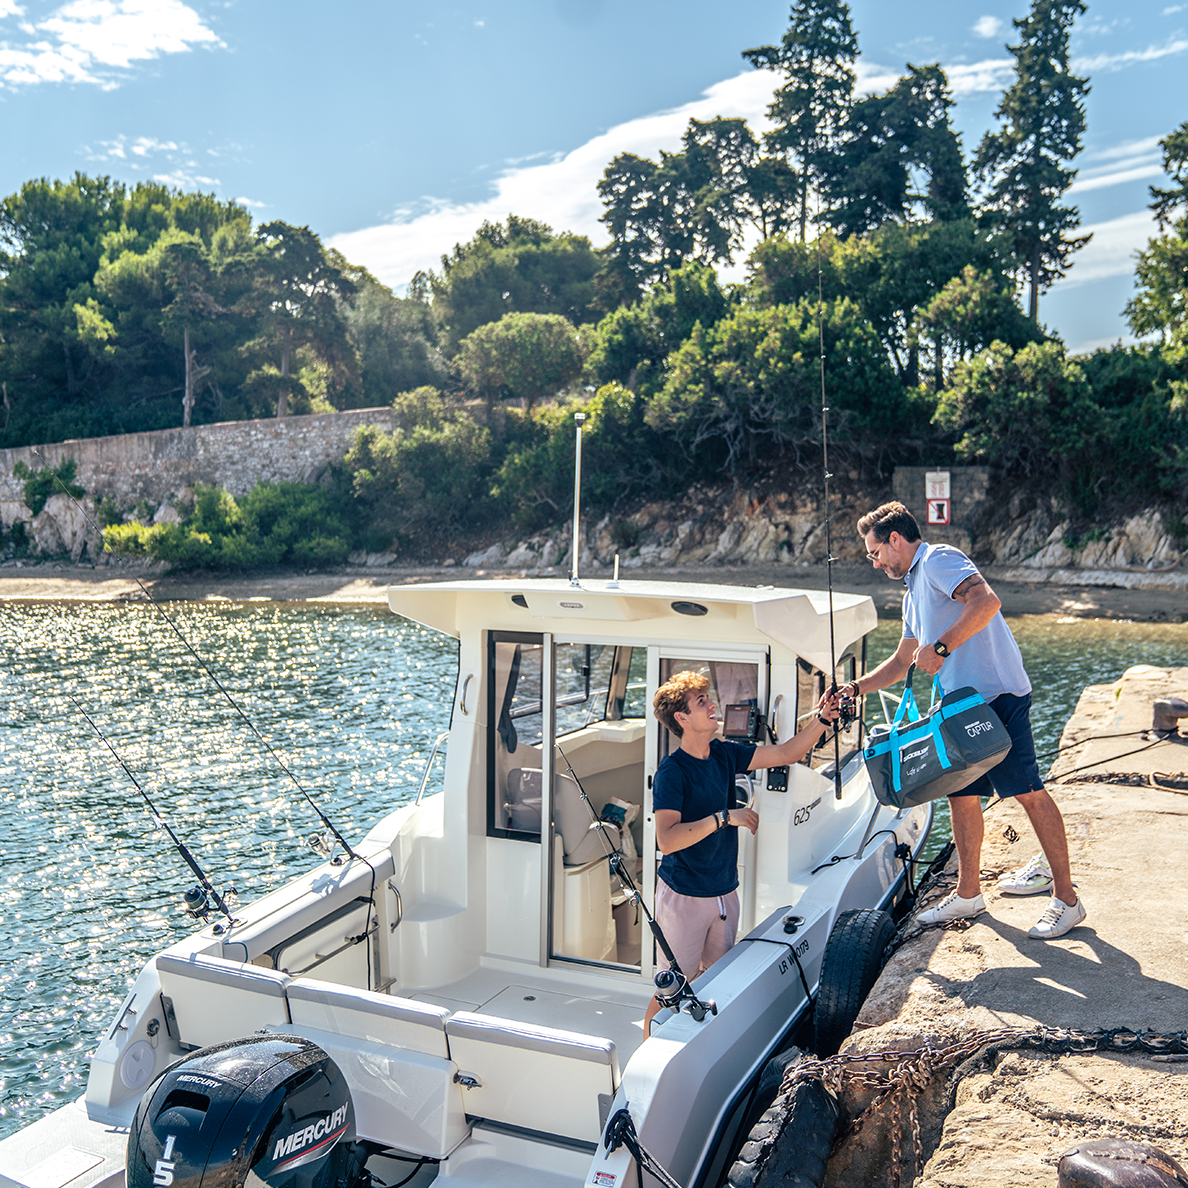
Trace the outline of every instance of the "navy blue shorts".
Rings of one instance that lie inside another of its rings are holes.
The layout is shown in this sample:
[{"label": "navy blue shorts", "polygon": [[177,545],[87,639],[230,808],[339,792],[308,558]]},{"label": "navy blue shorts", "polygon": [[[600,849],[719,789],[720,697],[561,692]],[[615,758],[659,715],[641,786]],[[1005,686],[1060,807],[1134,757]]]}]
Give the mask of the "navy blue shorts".
[{"label": "navy blue shorts", "polygon": [[1002,722],[1012,741],[1011,749],[998,764],[967,787],[952,794],[953,797],[970,796],[986,796],[1013,797],[1044,788],[1039,772],[1030,719],[1031,695],[1019,696],[1003,693],[989,703]]}]

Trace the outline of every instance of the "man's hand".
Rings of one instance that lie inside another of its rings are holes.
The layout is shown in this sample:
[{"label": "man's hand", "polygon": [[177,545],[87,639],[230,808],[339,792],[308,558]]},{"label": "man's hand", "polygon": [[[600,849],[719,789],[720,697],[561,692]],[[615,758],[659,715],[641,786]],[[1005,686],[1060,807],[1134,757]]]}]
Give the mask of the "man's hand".
[{"label": "man's hand", "polygon": [[728,813],[728,823],[732,826],[741,828],[746,827],[755,835],[759,822],[759,814],[752,809],[748,808],[731,808]]},{"label": "man's hand", "polygon": [[816,710],[819,716],[830,722],[835,721],[840,711],[839,707],[840,691],[841,686],[837,692],[827,688],[817,703]]},{"label": "man's hand", "polygon": [[920,646],[915,653],[914,660],[917,670],[930,676],[934,675],[940,671],[945,660],[935,651],[932,642]]}]

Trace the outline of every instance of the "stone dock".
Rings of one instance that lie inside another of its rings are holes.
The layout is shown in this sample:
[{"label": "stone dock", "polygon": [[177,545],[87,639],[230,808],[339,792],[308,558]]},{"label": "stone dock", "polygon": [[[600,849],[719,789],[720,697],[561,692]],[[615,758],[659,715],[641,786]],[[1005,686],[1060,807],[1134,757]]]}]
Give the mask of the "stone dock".
[{"label": "stone dock", "polygon": [[[1048,785],[1065,818],[1075,880],[1089,912],[1086,923],[1050,943],[1028,937],[1048,897],[1004,897],[993,888],[998,875],[1025,863],[1039,849],[1023,812],[1012,800],[988,808],[982,874],[987,911],[968,925],[913,933],[910,922],[841,1050],[854,1055],[946,1047],[1004,1028],[1119,1029],[1170,1034],[1188,1030],[1188,720],[1173,740],[1148,735],[1155,698],[1188,695],[1188,669],[1130,668],[1116,684],[1086,688],[1065,730]],[[1113,1137],[1154,1144],[1188,1166],[1188,1056],[1157,1057],[1147,1050],[1062,1052],[1059,1039],[1049,1051],[1000,1045],[940,1068],[912,1093],[898,1093],[867,1114],[857,1132],[841,1138],[828,1165],[826,1188],[914,1185],[918,1188],[1055,1188],[1058,1157],[1083,1140]],[[852,1073],[890,1067],[886,1062],[851,1064],[840,1088],[843,1129],[870,1104],[876,1092]],[[919,905],[928,906],[955,885],[956,858]]]}]

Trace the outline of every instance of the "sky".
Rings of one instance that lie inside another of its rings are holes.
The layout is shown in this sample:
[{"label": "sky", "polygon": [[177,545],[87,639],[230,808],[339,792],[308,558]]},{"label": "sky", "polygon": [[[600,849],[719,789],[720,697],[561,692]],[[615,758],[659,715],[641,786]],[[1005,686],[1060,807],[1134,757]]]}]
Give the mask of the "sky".
[{"label": "sky", "polygon": [[[0,0],[0,194],[12,194],[29,178],[103,174],[129,183],[153,179],[238,200],[258,219],[305,225],[398,291],[486,220],[516,213],[606,243],[595,185],[612,157],[627,151],[649,156],[676,148],[690,117],[743,116],[760,132],[776,77],[745,65],[741,50],[777,42],[787,24],[788,0],[380,0],[69,0]],[[1093,237],[1066,277],[1041,300],[1040,316],[1075,352],[1130,338],[1121,312],[1133,291],[1133,257],[1153,232],[1147,187],[1161,179],[1159,140],[1188,118],[1188,0],[1091,0],[1073,35],[1074,67],[1090,77],[1086,136],[1071,200]],[[873,91],[890,85],[907,63],[944,65],[957,101],[954,116],[968,156],[989,127],[1013,62],[1005,49],[1027,0],[850,0],[860,47],[859,88]],[[740,259],[725,277],[740,280],[746,271]]]}]

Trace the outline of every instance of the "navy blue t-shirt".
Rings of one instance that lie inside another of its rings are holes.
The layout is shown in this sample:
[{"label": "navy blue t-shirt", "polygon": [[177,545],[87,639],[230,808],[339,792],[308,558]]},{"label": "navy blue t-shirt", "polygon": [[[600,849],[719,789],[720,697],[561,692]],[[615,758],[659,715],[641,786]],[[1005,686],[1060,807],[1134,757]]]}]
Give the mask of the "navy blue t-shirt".
[{"label": "navy blue t-shirt", "polygon": [[[715,739],[711,740],[709,758],[699,759],[680,749],[673,751],[660,764],[653,781],[653,810],[679,810],[682,823],[695,821],[736,806],[734,776],[748,770],[756,747]],[[721,828],[689,847],[663,856],[657,873],[677,893],[691,897],[708,898],[726,894],[738,887],[738,830],[734,825]]]}]

